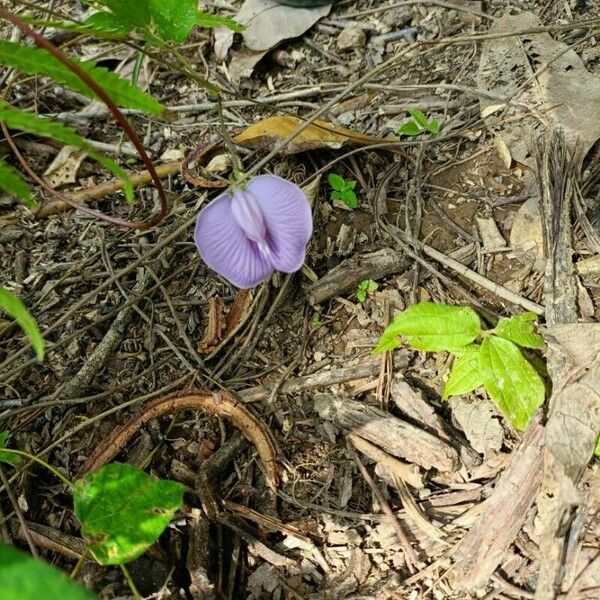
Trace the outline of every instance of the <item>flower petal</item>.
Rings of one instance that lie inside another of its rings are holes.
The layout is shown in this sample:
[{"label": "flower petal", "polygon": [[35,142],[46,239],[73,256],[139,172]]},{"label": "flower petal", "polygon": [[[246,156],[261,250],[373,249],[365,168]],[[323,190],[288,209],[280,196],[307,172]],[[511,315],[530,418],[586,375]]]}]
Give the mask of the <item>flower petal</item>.
[{"label": "flower petal", "polygon": [[306,245],[312,234],[312,215],[310,206],[305,194],[298,186],[280,177],[269,175],[264,175],[255,178],[247,185],[246,190],[256,198],[261,208],[267,228],[267,240],[272,253],[271,260],[275,269],[289,273],[299,270],[304,261]]},{"label": "flower petal", "polygon": [[217,197],[199,213],[194,236],[196,245],[202,258],[208,266],[236,286],[243,289],[254,287],[266,279],[273,271],[273,267],[268,259],[261,254],[255,242],[250,240],[240,226],[236,223],[231,210],[231,195],[228,191]]}]

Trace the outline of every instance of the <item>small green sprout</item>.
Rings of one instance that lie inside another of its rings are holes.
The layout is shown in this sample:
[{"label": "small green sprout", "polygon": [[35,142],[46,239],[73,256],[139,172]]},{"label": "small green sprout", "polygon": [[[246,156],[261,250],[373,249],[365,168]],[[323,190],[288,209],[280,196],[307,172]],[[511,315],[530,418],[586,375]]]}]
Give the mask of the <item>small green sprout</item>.
[{"label": "small green sprout", "polygon": [[413,305],[397,315],[384,331],[374,352],[390,351],[402,345],[402,339],[416,350],[431,352],[447,351],[454,355],[454,362],[443,392],[443,398],[469,393],[482,386],[499,410],[517,430],[524,431],[534,414],[546,399],[544,382],[528,358],[521,349],[538,350],[544,347],[544,340],[535,330],[537,315],[528,312],[508,318],[501,318],[495,329],[483,329],[478,314],[470,307],[451,306],[427,302]]},{"label": "small green sprout", "polygon": [[377,290],[379,286],[376,282],[371,279],[365,279],[358,284],[356,294],[357,299],[362,303],[366,300],[367,295]]},{"label": "small green sprout", "polygon": [[319,329],[323,324],[323,322],[320,314],[315,314],[312,320],[312,327],[315,329]]},{"label": "small green sprout", "polygon": [[356,185],[356,181],[345,179],[339,175],[331,172],[328,177],[328,182],[333,190],[330,197],[332,201],[338,200],[342,202],[352,209],[358,208],[358,201],[354,189]]},{"label": "small green sprout", "polygon": [[424,132],[428,132],[435,135],[439,133],[439,123],[434,119],[428,119],[424,113],[417,109],[412,109],[408,111],[411,117],[411,119],[400,126],[398,128],[395,132],[397,135],[414,136],[418,135]]}]

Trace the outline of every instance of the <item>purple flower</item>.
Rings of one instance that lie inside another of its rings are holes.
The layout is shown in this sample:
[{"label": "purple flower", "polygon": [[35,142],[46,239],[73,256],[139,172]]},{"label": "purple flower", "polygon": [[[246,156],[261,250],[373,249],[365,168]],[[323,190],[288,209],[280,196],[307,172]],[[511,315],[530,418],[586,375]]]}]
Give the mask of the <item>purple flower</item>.
[{"label": "purple flower", "polygon": [[312,216],[310,206],[304,192],[293,183],[273,175],[264,175],[252,179],[244,189],[236,189],[222,193],[199,213],[195,231],[195,242],[201,256],[208,266],[236,286],[243,289],[254,287],[266,279],[276,270],[288,273],[298,271],[304,262],[306,245],[312,233]]}]

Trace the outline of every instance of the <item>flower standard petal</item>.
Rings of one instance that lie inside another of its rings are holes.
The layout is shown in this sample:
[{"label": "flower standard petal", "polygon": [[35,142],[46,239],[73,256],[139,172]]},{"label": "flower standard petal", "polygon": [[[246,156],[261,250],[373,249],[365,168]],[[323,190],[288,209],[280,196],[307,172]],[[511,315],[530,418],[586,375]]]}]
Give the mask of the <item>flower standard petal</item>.
[{"label": "flower standard petal", "polygon": [[236,286],[243,289],[254,287],[266,279],[273,271],[273,266],[266,256],[260,251],[256,243],[250,239],[237,222],[231,209],[232,197],[231,192],[225,192],[217,197],[199,213],[194,236],[196,245],[202,258],[208,266]]},{"label": "flower standard petal", "polygon": [[278,270],[290,273],[300,269],[304,261],[306,246],[312,234],[313,229],[311,208],[304,192],[296,185],[291,182],[276,176],[264,175],[255,178],[247,185],[246,192],[252,195],[256,200],[261,208],[266,226],[266,237],[271,253],[271,259],[273,267]]}]

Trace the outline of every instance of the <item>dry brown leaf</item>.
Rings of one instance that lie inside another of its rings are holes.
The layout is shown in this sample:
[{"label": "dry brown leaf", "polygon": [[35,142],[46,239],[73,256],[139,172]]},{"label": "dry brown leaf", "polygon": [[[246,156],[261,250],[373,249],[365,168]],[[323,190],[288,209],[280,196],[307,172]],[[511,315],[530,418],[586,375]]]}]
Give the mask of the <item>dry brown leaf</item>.
[{"label": "dry brown leaf", "polygon": [[554,392],[550,401],[551,412],[546,425],[544,463],[544,478],[538,497],[538,529],[541,533],[540,550],[546,559],[541,564],[538,588],[541,597],[550,597],[549,592],[556,587],[557,572],[560,571],[565,538],[573,509],[585,501],[580,481],[593,454],[600,426],[600,323],[576,323],[548,327],[543,334],[552,352],[557,356],[556,362],[561,361],[565,362],[564,375],[553,383]]},{"label": "dry brown leaf", "polygon": [[[282,149],[283,154],[293,154],[321,148],[338,149],[347,144],[363,146],[394,141],[390,138],[380,138],[356,132],[321,120],[317,120],[300,133],[296,138]],[[303,122],[299,117],[284,115],[270,117],[253,124],[232,139],[236,144],[254,149],[271,150],[274,145],[284,140],[301,126]]]},{"label": "dry brown leaf", "polygon": [[[500,130],[499,135],[503,139],[515,160],[532,167],[534,160],[530,145],[537,131],[550,127],[558,126],[563,129],[568,143],[573,150],[577,145],[577,155],[580,161],[600,136],[600,78],[589,73],[578,55],[565,44],[554,39],[547,33],[530,33],[517,36],[511,35],[516,31],[542,27],[542,23],[534,13],[525,12],[515,15],[506,15],[496,20],[490,30],[491,34],[510,33],[507,37],[490,39],[484,43],[478,73],[478,87],[487,92],[513,101],[499,119],[492,107],[498,105],[498,99],[481,98],[482,116],[489,127]],[[513,97],[516,90],[520,91]]]},{"label": "dry brown leaf", "polygon": [[[245,48],[233,56],[229,69],[230,77],[234,82],[251,75],[254,67],[268,51],[274,48],[281,42],[287,39],[298,37],[313,26],[320,18],[327,16],[331,8],[331,4],[312,8],[302,8],[292,7],[280,4],[274,0],[246,0],[235,17],[238,23],[245,25],[245,29],[242,33]],[[233,32],[227,28],[222,27],[215,30],[215,42],[214,49],[218,62],[223,62],[233,42]]]},{"label": "dry brown leaf", "polygon": [[76,183],[78,170],[86,156],[86,152],[72,146],[64,146],[46,170],[44,174],[44,179],[53,189],[63,185]]},{"label": "dry brown leaf", "polygon": [[515,216],[510,234],[510,241],[511,247],[517,259],[524,264],[529,264],[539,271],[543,271],[545,267],[543,252],[544,252],[542,221],[537,197],[531,197],[521,205]]},{"label": "dry brown leaf", "polygon": [[501,449],[504,436],[503,429],[489,401],[478,398],[468,400],[459,396],[449,398],[449,403],[454,418],[466,436],[473,448],[484,455]]},{"label": "dry brown leaf", "polygon": [[254,51],[264,51],[272,49],[283,40],[300,36],[317,22],[321,18],[329,14],[331,4],[313,8],[299,8],[282,5],[274,0],[246,0],[234,20],[246,26],[242,34],[245,46]]},{"label": "dry brown leaf", "polygon": [[483,245],[484,250],[489,251],[496,251],[499,249],[506,247],[506,243],[495,221],[491,218],[481,218],[477,217],[476,219]]}]

